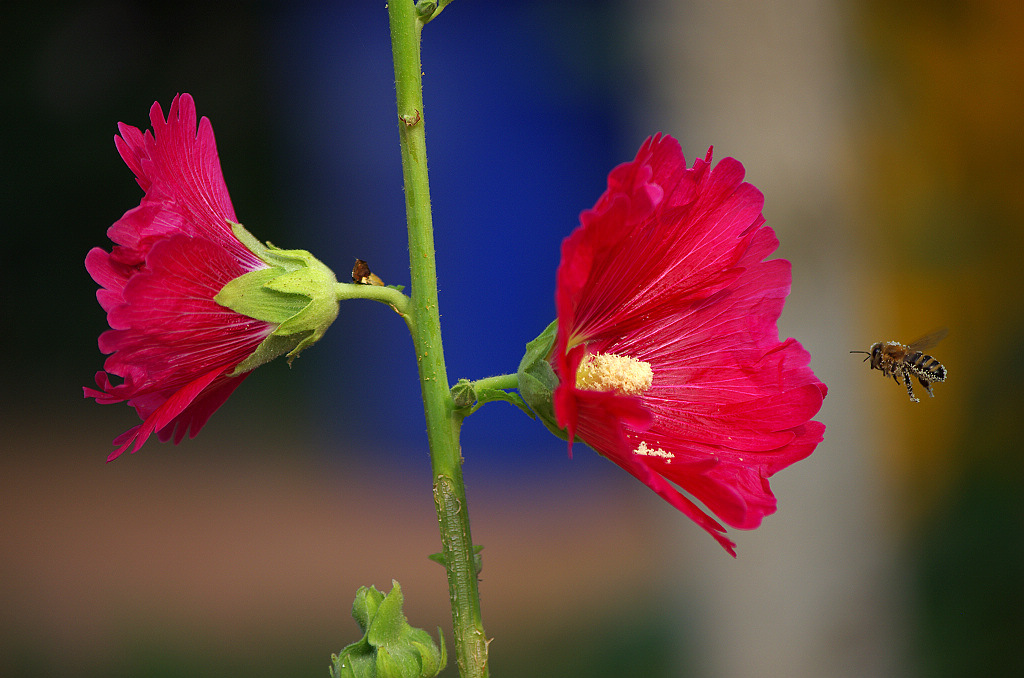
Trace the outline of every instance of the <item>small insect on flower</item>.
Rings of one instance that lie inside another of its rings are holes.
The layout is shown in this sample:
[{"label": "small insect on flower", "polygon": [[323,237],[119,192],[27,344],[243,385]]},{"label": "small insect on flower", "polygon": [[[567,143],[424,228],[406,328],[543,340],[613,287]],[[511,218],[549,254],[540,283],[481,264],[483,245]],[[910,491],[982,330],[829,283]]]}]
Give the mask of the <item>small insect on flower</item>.
[{"label": "small insect on flower", "polygon": [[352,279],[353,283],[380,286],[385,286],[381,278],[371,272],[367,262],[357,258],[354,266],[352,270]]},{"label": "small insect on flower", "polygon": [[881,370],[884,376],[891,377],[899,384],[897,375],[902,376],[911,402],[919,402],[913,391],[911,376],[915,376],[931,397],[935,397],[930,384],[946,381],[947,369],[935,357],[923,353],[924,350],[933,346],[946,336],[948,329],[943,328],[932,332],[906,345],[894,341],[876,342],[866,351],[850,351],[850,353],[866,353],[865,361],[870,360],[870,368]]}]

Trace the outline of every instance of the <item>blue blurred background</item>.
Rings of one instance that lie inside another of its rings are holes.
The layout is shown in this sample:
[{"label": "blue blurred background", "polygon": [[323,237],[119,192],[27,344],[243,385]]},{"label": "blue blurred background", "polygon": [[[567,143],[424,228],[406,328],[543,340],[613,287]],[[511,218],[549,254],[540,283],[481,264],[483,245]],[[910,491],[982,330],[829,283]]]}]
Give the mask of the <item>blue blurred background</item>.
[{"label": "blue blurred background", "polygon": [[[959,3],[784,0],[780,2],[455,1],[424,33],[425,114],[449,377],[477,378],[515,370],[525,344],[551,321],[559,244],[603,190],[606,173],[658,130],[678,136],[688,157],[733,155],[766,196],[765,213],[795,274],[780,333],[802,340],[831,391],[820,416],[830,428],[816,454],[773,479],[781,509],[754,533],[733,533],[741,554],[735,561],[652,493],[581,445],[570,460],[561,442],[505,404],[489,404],[465,423],[463,445],[475,541],[485,545],[481,589],[494,675],[795,676],[1013,675],[1024,670],[1024,460],[1016,429],[1022,409],[1024,289],[1016,276],[1023,229],[1024,8],[1010,0]],[[0,675],[128,676],[315,675],[357,634],[348,609],[357,586],[401,581],[413,625],[450,628],[443,571],[425,556],[439,550],[411,342],[400,320],[380,304],[350,301],[325,339],[288,369],[282,361],[259,369],[195,438],[177,447],[151,442],[141,452],[105,466],[109,440],[136,422],[127,406],[100,407],[80,394],[103,362],[94,342],[106,324],[82,260],[141,193],[111,143],[118,120],[146,129],[149,106],[187,90],[212,122],[237,215],[254,234],[281,246],[309,249],[343,277],[358,256],[389,284],[409,284],[387,14],[383,2],[108,2],[21,2],[0,9],[0,206],[4,379],[0,468]],[[933,351],[951,373],[932,398],[916,405],[847,353],[881,339],[909,340],[945,324],[951,336]]]}]

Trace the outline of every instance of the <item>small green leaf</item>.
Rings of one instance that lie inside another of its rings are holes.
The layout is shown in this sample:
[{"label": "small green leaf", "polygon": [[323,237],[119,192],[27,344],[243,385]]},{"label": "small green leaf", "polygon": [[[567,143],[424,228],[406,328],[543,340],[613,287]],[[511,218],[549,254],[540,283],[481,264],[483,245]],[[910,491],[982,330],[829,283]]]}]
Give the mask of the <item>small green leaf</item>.
[{"label": "small green leaf", "polygon": [[[475,573],[479,575],[482,570],[482,551],[484,547],[483,545],[474,545],[474,553],[473,557]],[[447,567],[446,559],[443,553],[429,554],[428,559],[438,563],[443,567]]]}]

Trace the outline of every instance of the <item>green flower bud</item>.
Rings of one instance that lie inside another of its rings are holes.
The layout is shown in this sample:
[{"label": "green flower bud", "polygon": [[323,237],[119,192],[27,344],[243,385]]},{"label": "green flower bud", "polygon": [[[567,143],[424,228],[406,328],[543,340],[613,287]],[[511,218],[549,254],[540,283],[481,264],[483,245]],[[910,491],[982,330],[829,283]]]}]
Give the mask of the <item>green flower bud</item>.
[{"label": "green flower bud", "polygon": [[442,635],[440,649],[427,632],[409,625],[402,611],[403,598],[399,584],[393,580],[393,589],[385,596],[373,587],[360,587],[353,604],[352,615],[364,633],[362,640],[347,646],[339,655],[332,655],[331,678],[433,678],[446,666],[447,658]]},{"label": "green flower bud", "polygon": [[456,408],[464,408],[472,406],[477,400],[476,390],[468,379],[460,379],[451,389],[450,393],[452,398],[453,404]]},{"label": "green flower bud", "polygon": [[232,223],[232,231],[241,242],[268,266],[246,273],[225,285],[214,298],[217,303],[241,314],[278,325],[276,329],[262,342],[250,356],[235,368],[233,375],[245,373],[283,354],[287,354],[290,362],[305,348],[319,340],[338,315],[339,307],[335,290],[337,279],[331,270],[305,250],[284,250],[269,244],[265,247],[241,225]]}]

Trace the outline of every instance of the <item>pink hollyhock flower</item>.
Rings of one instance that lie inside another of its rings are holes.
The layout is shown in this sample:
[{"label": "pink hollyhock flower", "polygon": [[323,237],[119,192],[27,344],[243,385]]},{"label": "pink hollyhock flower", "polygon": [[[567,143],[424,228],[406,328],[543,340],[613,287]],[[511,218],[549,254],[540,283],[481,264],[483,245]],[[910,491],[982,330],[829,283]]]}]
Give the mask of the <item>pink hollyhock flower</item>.
[{"label": "pink hollyhock flower", "polygon": [[822,439],[824,424],[810,419],[819,411],[827,389],[808,367],[810,356],[793,338],[779,342],[776,323],[791,285],[789,261],[763,261],[779,244],[762,216],[763,195],[744,181],[741,163],[728,157],[711,169],[711,152],[688,169],[678,142],[661,134],[647,140],[633,161],[616,167],[609,175],[608,187],[593,209],[581,213],[581,224],[563,243],[556,290],[557,321],[529,347],[519,374],[522,393],[552,429],[587,444],[623,468],[705,529],[733,556],[735,544],[725,536],[725,528],[694,502],[699,501],[725,524],[742,529],[756,528],[777,506],[767,479],[777,471],[809,455]]},{"label": "pink hollyhock flower", "polygon": [[[151,133],[121,123],[114,143],[145,193],[139,206],[131,209],[108,230],[113,251],[94,248],[86,255],[86,268],[101,288],[96,294],[112,328],[99,336],[99,350],[110,355],[96,378],[97,389],[84,388],[85,396],[104,404],[128,401],[143,422],[116,438],[108,462],[128,449],[136,452],[155,431],[161,441],[193,437],[255,367],[287,351],[291,357],[320,337],[338,313],[334,275],[307,252],[264,247],[238,224],[221,171],[211,123],[204,117],[197,124],[194,100],[187,93],[173,99],[166,122],[158,102],[151,107]],[[123,378],[122,384],[112,384],[111,375]]]}]

